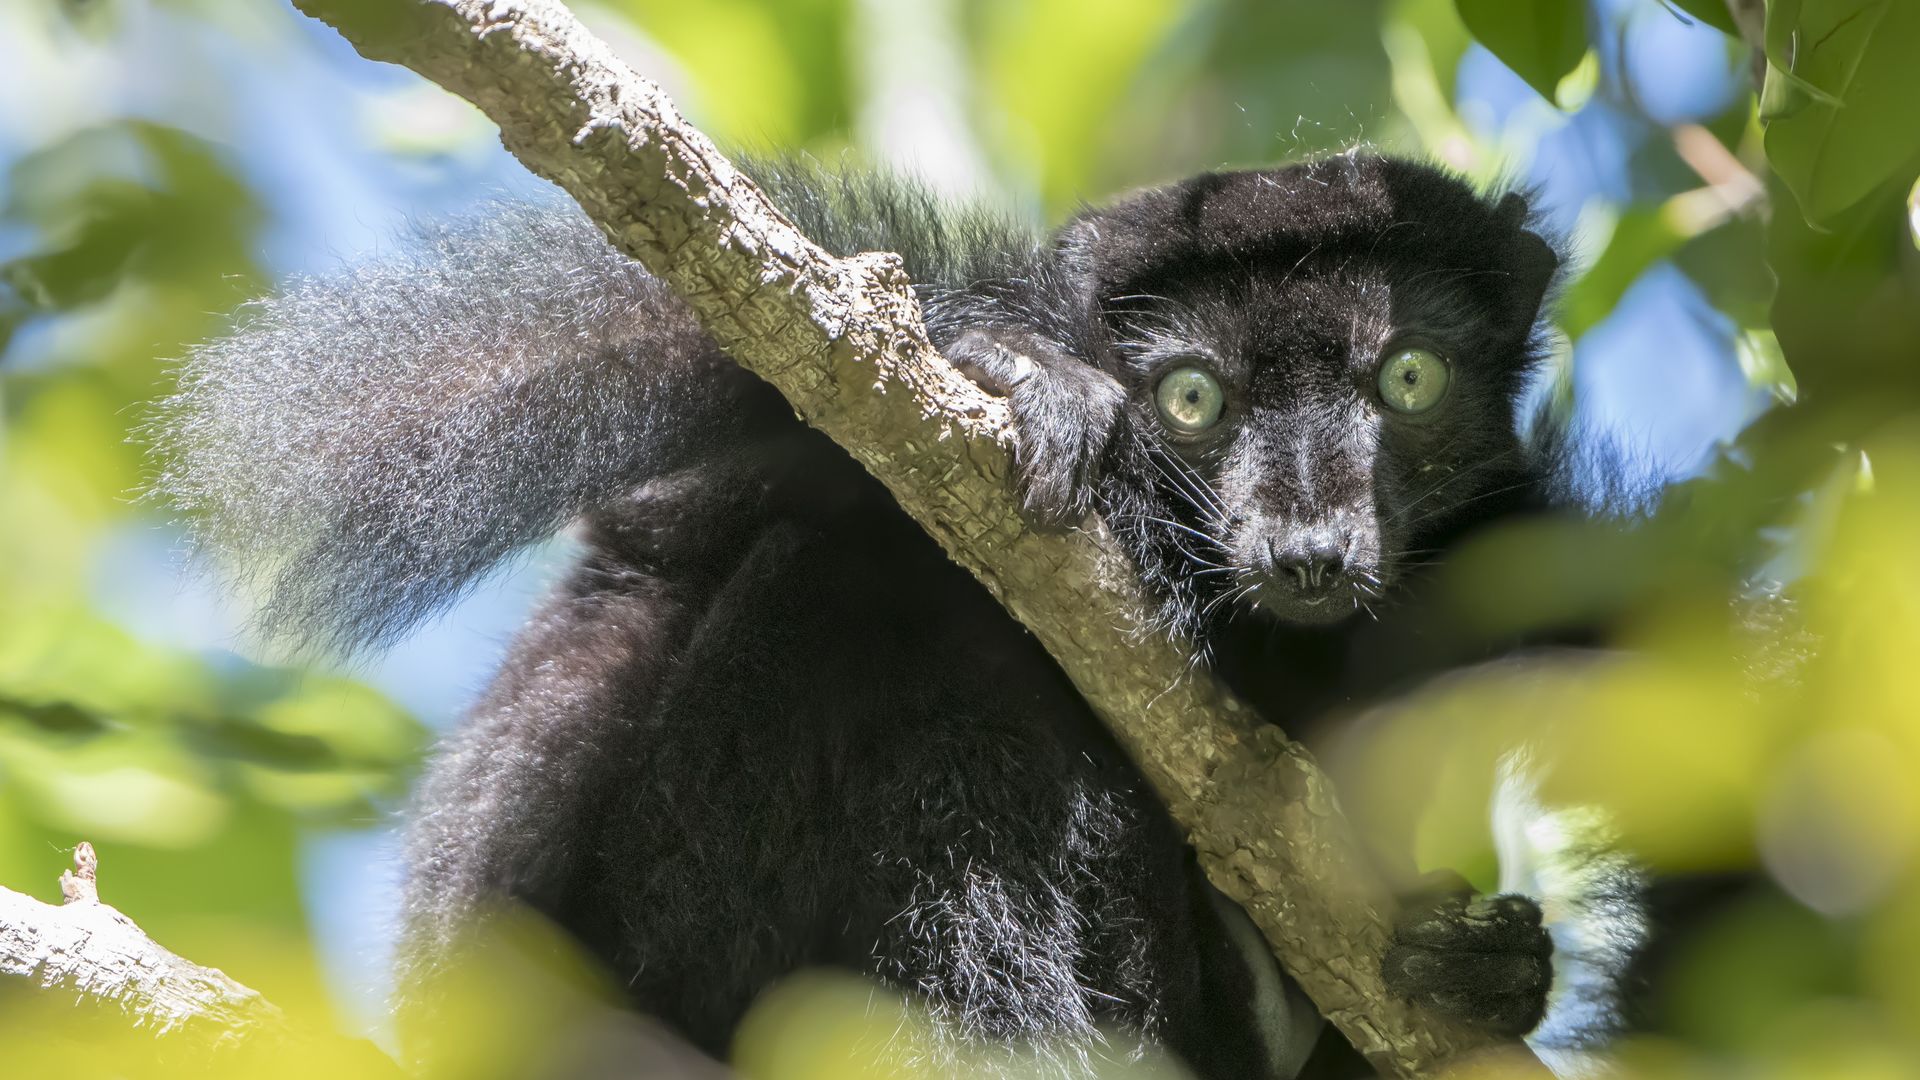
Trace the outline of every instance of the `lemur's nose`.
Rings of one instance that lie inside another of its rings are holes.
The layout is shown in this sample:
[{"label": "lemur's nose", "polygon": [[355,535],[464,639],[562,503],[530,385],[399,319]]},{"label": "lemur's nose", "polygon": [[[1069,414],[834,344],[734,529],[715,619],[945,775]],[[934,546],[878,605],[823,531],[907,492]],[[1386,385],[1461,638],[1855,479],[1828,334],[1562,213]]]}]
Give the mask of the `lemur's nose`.
[{"label": "lemur's nose", "polygon": [[1336,579],[1344,568],[1345,545],[1337,531],[1325,525],[1296,530],[1281,539],[1268,541],[1268,552],[1276,571],[1291,573],[1302,589],[1318,589]]}]

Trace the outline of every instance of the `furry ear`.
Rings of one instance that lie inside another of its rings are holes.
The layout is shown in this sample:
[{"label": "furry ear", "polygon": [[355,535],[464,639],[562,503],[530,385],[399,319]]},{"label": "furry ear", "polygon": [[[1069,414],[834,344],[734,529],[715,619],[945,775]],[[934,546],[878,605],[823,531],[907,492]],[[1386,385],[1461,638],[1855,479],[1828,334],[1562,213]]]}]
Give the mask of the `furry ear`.
[{"label": "furry ear", "polygon": [[1510,230],[1511,239],[1506,262],[1511,268],[1508,316],[1512,325],[1523,328],[1533,326],[1561,265],[1560,253],[1546,239],[1528,227],[1532,210],[1525,196],[1513,191],[1502,197],[1495,210],[1497,220]]}]

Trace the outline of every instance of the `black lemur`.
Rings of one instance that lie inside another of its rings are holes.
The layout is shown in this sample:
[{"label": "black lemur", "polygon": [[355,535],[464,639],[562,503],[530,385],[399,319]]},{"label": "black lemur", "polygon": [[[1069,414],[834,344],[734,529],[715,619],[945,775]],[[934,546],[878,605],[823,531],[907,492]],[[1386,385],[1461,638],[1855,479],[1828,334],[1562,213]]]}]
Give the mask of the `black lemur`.
[{"label": "black lemur", "polygon": [[[680,302],[573,211],[502,207],[481,222],[430,233],[418,248],[260,301],[235,333],[194,353],[162,418],[163,492],[263,590],[266,632],[341,650],[388,642],[514,550],[578,521],[586,551],[516,639],[495,680],[432,766],[410,827],[401,984],[426,987],[463,931],[506,899],[531,906],[578,940],[640,1009],[717,1055],[758,992],[787,973],[818,964],[860,971],[916,995],[956,1045],[1024,1044],[1068,1073],[1097,1049],[1161,1043],[1203,1077],[1292,1076],[1319,1022],[1197,870],[1178,830],[1049,656],[850,459],[720,351]],[[1282,168],[1205,174],[1087,210],[1045,238],[995,213],[951,210],[910,181],[789,163],[751,167],[779,204],[831,251],[899,251],[917,282],[934,342],[1013,406],[1022,489],[1035,516],[1058,524],[1101,513],[1178,632],[1268,718],[1295,734],[1474,656],[1436,645],[1414,585],[1466,533],[1554,502],[1553,455],[1517,434],[1516,411],[1541,356],[1540,318],[1560,261],[1516,193],[1490,199],[1433,167],[1358,152]],[[1535,901],[1517,896],[1437,904],[1403,927],[1386,974],[1409,997],[1548,1048],[1592,1046],[1608,1033],[1612,979],[1638,931],[1636,907],[1614,879],[1607,902],[1574,907],[1613,921],[1555,960]],[[1554,980],[1577,1007],[1541,1022]]]}]

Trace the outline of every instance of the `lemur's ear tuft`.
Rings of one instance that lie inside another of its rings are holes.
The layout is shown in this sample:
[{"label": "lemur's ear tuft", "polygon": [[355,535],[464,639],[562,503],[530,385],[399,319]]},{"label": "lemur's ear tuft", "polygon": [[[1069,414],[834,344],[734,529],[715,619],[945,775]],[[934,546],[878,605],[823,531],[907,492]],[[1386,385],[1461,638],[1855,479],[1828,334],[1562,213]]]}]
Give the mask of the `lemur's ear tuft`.
[{"label": "lemur's ear tuft", "polygon": [[1518,192],[1508,192],[1500,200],[1496,207],[1495,213],[1502,222],[1513,227],[1523,227],[1532,210],[1525,196]]},{"label": "lemur's ear tuft", "polygon": [[1552,244],[1529,227],[1532,211],[1527,198],[1519,192],[1509,192],[1501,198],[1495,209],[1496,219],[1510,231],[1511,238],[1507,259],[1512,276],[1509,313],[1514,323],[1530,327],[1539,317],[1541,308],[1561,265],[1561,256]]}]

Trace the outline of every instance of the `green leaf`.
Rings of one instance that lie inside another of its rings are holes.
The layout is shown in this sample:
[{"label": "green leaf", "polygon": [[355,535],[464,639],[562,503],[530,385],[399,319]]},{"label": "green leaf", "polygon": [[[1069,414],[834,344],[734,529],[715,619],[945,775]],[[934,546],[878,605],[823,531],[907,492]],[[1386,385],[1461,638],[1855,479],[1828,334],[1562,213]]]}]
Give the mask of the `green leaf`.
[{"label": "green leaf", "polygon": [[1667,4],[1691,18],[1717,29],[1730,36],[1739,37],[1739,31],[1724,0],[1666,0]]},{"label": "green leaf", "polygon": [[[1387,96],[1390,76],[1386,54],[1378,47],[1374,0],[1328,5],[1277,4],[1235,0],[1218,4],[1194,4],[1165,31],[1115,105],[1092,122],[1113,132],[1115,117],[1125,117],[1121,136],[1103,135],[1088,191],[1135,185],[1141,178],[1232,163],[1268,163],[1279,149],[1290,157],[1344,149],[1352,138],[1351,111],[1355,101],[1378,101]],[[1236,122],[1220,125],[1215,140],[1201,155],[1188,156],[1201,148],[1178,142],[1197,117],[1212,111],[1223,97],[1235,104]],[[1456,23],[1449,0],[1435,0],[1448,19]],[[1281,148],[1275,146],[1275,133],[1285,133]]]},{"label": "green leaf", "polygon": [[1704,293],[1711,304],[1745,330],[1770,327],[1769,314],[1775,290],[1775,280],[1766,259],[1764,222],[1757,215],[1738,217],[1693,237],[1673,256],[1673,260]]},{"label": "green leaf", "polygon": [[87,834],[150,844],[184,844],[217,829],[234,808],[262,805],[287,809],[308,820],[354,819],[403,791],[425,739],[418,722],[376,692],[347,680],[310,673],[227,664],[216,670],[198,656],[142,642],[87,612],[25,609],[0,628],[0,784],[22,784],[39,792],[45,820]]},{"label": "green leaf", "polygon": [[1587,52],[1585,5],[1581,0],[1455,0],[1462,20],[1478,41],[1549,101],[1554,101],[1559,82],[1575,69]]},{"label": "green leaf", "polygon": [[976,4],[975,74],[991,105],[1006,112],[1002,129],[988,143],[1005,159],[1035,163],[1045,205],[1055,213],[1069,209],[1097,183],[1092,179],[1108,138],[1120,143],[1137,138],[1133,118],[1121,105],[1192,6],[1164,0],[1043,0]]},{"label": "green leaf", "polygon": [[1771,70],[1768,75],[1765,147],[1775,170],[1795,196],[1808,222],[1821,226],[1856,204],[1920,154],[1920,123],[1914,122],[1914,104],[1920,101],[1920,65],[1912,61],[1920,49],[1920,5],[1907,0],[1776,0],[1768,12],[1767,41]]},{"label": "green leaf", "polygon": [[1381,45],[1390,61],[1392,98],[1424,152],[1480,183],[1494,182],[1503,159],[1479,141],[1455,111],[1453,101],[1460,62],[1474,43],[1451,0],[1397,0],[1389,7],[1380,28]]},{"label": "green leaf", "polygon": [[[1906,266],[1912,256],[1907,237],[1911,181],[1899,176],[1886,181],[1866,198],[1818,227],[1784,208],[1773,213],[1768,230],[1767,261],[1780,280],[1769,320],[1797,377],[1804,403],[1815,403],[1830,416],[1857,407],[1881,416],[1920,405],[1920,381],[1911,358],[1920,355],[1920,305],[1914,302],[1917,273]],[[1769,189],[1777,207],[1793,199],[1777,173]]]},{"label": "green leaf", "polygon": [[1736,358],[1750,385],[1765,389],[1781,402],[1792,405],[1798,398],[1798,385],[1775,333],[1769,329],[1742,330],[1734,339]]},{"label": "green leaf", "polygon": [[1572,340],[1580,337],[1611,314],[1629,287],[1651,266],[1675,252],[1687,238],[1659,206],[1633,208],[1619,217],[1601,255],[1567,292],[1562,304],[1560,320],[1562,329]]},{"label": "green leaf", "polygon": [[850,68],[841,58],[855,39],[849,24],[851,5],[844,0],[719,0],[692,4],[660,0],[625,0],[604,6],[627,15],[648,40],[666,50],[689,84],[682,103],[705,130],[727,142],[756,142],[788,148],[843,137],[848,118],[858,110]]},{"label": "green leaf", "polygon": [[1417,34],[1425,62],[1431,66],[1433,80],[1441,90],[1441,104],[1451,109],[1460,61],[1473,43],[1472,36],[1460,19],[1453,0],[1395,0],[1384,13],[1381,30],[1383,37],[1402,31]]},{"label": "green leaf", "polygon": [[1910,233],[1916,248],[1920,248],[1920,181],[1918,179],[1908,195],[1908,218]]},{"label": "green leaf", "polygon": [[1560,80],[1556,87],[1553,99],[1559,108],[1570,113],[1579,111],[1590,101],[1600,86],[1600,63],[1598,53],[1588,49],[1571,72]]}]

